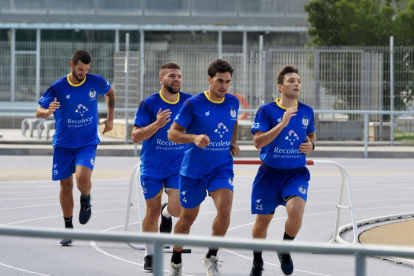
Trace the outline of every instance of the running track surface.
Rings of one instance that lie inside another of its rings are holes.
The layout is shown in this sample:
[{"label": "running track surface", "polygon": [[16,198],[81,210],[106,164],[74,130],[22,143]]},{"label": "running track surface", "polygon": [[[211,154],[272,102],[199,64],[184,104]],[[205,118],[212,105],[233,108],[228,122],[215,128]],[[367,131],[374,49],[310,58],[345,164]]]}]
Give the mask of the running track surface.
[{"label": "running track surface", "polygon": [[[76,241],[69,247],[61,247],[58,240],[0,236],[0,275],[149,275],[142,271],[144,251],[135,250],[123,243]],[[59,184],[50,180],[51,157],[24,156],[1,156],[0,161],[0,225],[48,227],[62,229],[64,225],[58,197],[59,193]],[[315,159],[336,161],[345,166],[351,174],[357,220],[395,214],[410,212],[414,204],[412,200],[414,196],[412,160],[358,159]],[[79,203],[79,190],[74,189],[75,206],[74,215],[74,228],[79,229],[88,229],[98,231],[123,231],[130,173],[139,159],[124,157],[97,157],[96,166],[93,176],[92,198],[93,212],[91,221],[86,226],[81,226],[78,221]],[[327,242],[332,238],[340,180],[340,173],[335,167],[324,165],[309,166],[312,176],[302,228],[294,242]],[[230,226],[226,236],[249,240],[255,219],[250,213],[251,186],[259,165],[236,165],[235,170],[235,191]],[[294,275],[341,275],[348,276],[354,274],[354,257],[348,256],[292,253],[295,266]],[[249,275],[253,254],[247,250],[222,249],[218,253],[222,275]],[[211,225],[216,213],[212,198],[207,198],[202,204],[199,215],[191,230],[192,234],[211,236]],[[414,269],[370,258],[367,261],[367,275],[412,275]],[[201,262],[208,248],[192,248],[192,254],[183,254],[183,275],[206,275],[206,269]],[[279,207],[276,212],[268,233],[268,240],[280,240],[283,236],[286,213],[284,207]],[[263,275],[282,275],[275,252],[264,252],[265,268]],[[138,231],[138,209],[132,208],[130,231]],[[350,212],[343,212],[340,225],[351,223]],[[171,255],[164,254],[164,266],[166,276]],[[2,179],[2,175],[10,175],[12,171],[12,177]],[[133,201],[137,198],[134,190]]]}]

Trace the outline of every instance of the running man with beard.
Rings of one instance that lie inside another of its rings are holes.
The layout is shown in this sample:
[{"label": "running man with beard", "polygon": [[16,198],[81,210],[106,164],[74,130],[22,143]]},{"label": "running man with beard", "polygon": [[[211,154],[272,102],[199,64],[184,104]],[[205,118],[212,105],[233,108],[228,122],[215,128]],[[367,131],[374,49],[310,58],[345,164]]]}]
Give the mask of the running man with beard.
[{"label": "running man with beard", "polygon": [[[180,92],[180,88],[182,81],[182,77],[180,67],[174,63],[166,63],[160,67],[159,75],[159,79],[161,86],[161,90],[145,99],[141,103],[135,117],[134,126],[132,133],[132,139],[134,143],[143,142],[141,154],[141,183],[147,207],[145,217],[143,221],[142,230],[145,232],[158,232],[158,219],[161,212],[161,217],[160,232],[170,233],[172,229],[172,220],[171,216],[179,217],[181,209],[179,198],[179,171],[186,145],[174,143],[168,140],[168,132],[172,122],[170,118],[176,116],[182,105],[192,95]],[[152,258],[154,251],[153,244],[145,244],[144,271],[148,272],[152,272]],[[168,195],[168,203],[161,204],[162,194],[163,188]]]},{"label": "running man with beard", "polygon": [[[236,97],[227,93],[232,77],[233,69],[228,62],[218,59],[211,64],[208,69],[208,75],[209,89],[194,96],[186,101],[176,117],[168,134],[169,140],[176,143],[189,143],[180,170],[180,201],[182,207],[180,217],[175,226],[173,233],[188,234],[193,223],[199,213],[200,205],[206,197],[207,193],[213,198],[217,211],[217,215],[213,223],[213,236],[225,236],[230,222],[230,216],[233,197],[233,159],[231,155],[235,156],[239,154],[239,148],[236,144],[237,133],[238,129],[237,114],[239,106],[239,102]],[[217,248],[210,248],[202,263],[208,270],[207,275],[221,275],[218,269]],[[170,267],[171,271],[170,275],[178,276],[182,275],[181,246],[174,246]]]},{"label": "running man with beard", "polygon": [[[306,202],[310,175],[306,166],[306,153],[313,151],[316,138],[314,123],[314,114],[312,108],[297,101],[301,87],[301,80],[298,69],[292,66],[285,66],[277,76],[277,85],[282,97],[275,100],[277,101],[262,105],[258,110],[251,132],[254,136],[254,143],[256,148],[261,150],[260,157],[263,163],[259,169],[253,184],[251,200],[251,208],[252,214],[257,214],[256,220],[252,234],[253,238],[266,238],[268,227],[278,206],[282,205],[286,206],[287,218],[283,240],[293,241],[300,229]],[[281,264],[280,268],[285,275],[292,275],[294,266],[289,252],[277,253]],[[262,251],[253,252],[254,258],[250,276],[261,276],[263,268]]]},{"label": "running man with beard", "polygon": [[[97,98],[99,94],[106,96],[107,112],[107,119],[102,122],[105,126],[102,134],[112,130],[113,125],[115,102],[115,92],[109,82],[101,76],[88,73],[92,60],[90,54],[84,50],[78,50],[73,53],[70,63],[71,73],[54,82],[47,90],[39,100],[39,106],[36,112],[37,118],[46,118],[52,114],[55,118],[55,132],[53,136],[53,158],[52,181],[60,180],[60,201],[66,229],[73,229],[72,221],[74,204],[72,191],[73,187],[73,173],[75,173],[77,186],[81,193],[79,220],[80,224],[86,224],[91,216],[90,192],[91,188],[91,177],[95,162],[97,145],[100,141],[97,131],[98,117],[98,103]],[[65,238],[59,243],[64,246],[72,244],[72,240]]]}]

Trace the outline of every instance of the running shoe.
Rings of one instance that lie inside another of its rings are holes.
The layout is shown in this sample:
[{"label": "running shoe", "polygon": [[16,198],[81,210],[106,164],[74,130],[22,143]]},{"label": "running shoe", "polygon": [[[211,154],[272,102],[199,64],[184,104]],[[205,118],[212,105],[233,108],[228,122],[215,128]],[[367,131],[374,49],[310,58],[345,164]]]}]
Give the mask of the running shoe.
[{"label": "running shoe", "polygon": [[144,257],[144,266],[143,270],[146,272],[152,272],[153,268],[152,267],[152,255],[148,255]]},{"label": "running shoe", "polygon": [[81,207],[80,205],[79,220],[80,224],[86,224],[89,220],[91,216],[91,209],[92,205],[90,204],[91,196],[90,194],[89,196],[89,200],[85,202],[80,202]]},{"label": "running shoe", "polygon": [[292,259],[290,254],[279,254],[278,252],[278,256],[280,263],[280,268],[282,272],[286,275],[291,275],[293,272],[294,268]]},{"label": "running shoe", "polygon": [[262,271],[264,271],[263,267],[264,263],[263,262],[259,262],[253,261],[252,270],[251,268],[250,276],[262,276]]},{"label": "running shoe", "polygon": [[207,273],[208,276],[220,276],[221,274],[218,269],[219,266],[220,268],[220,264],[218,264],[218,259],[216,256],[212,256],[209,258],[204,257],[203,262],[202,262],[204,266],[206,266],[208,270]]}]

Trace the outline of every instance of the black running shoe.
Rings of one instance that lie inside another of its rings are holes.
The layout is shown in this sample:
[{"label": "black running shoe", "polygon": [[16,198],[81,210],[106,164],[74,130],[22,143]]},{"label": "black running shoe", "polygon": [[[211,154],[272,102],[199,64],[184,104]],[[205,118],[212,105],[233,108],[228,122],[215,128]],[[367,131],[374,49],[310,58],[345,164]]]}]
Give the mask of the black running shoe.
[{"label": "black running shoe", "polygon": [[263,266],[264,263],[262,262],[257,262],[253,261],[252,270],[251,268],[250,276],[262,276],[262,271],[264,271]]},{"label": "black running shoe", "polygon": [[[67,246],[71,245],[73,241],[72,239],[64,238],[60,241],[60,244],[63,246]],[[65,229],[73,229],[73,227],[65,227]]]},{"label": "black running shoe", "polygon": [[171,233],[172,229],[172,217],[167,218],[162,215],[163,210],[168,206],[168,203],[163,203],[161,207],[161,215],[160,232],[163,233]]},{"label": "black running shoe", "polygon": [[90,203],[91,195],[89,195],[89,200],[86,202],[82,202],[81,200],[80,205],[79,220],[80,224],[86,224],[89,220],[91,216],[91,209],[92,205]]},{"label": "black running shoe", "polygon": [[144,266],[143,271],[148,272],[152,272],[152,255],[148,255],[144,257]]},{"label": "black running shoe", "polygon": [[280,266],[281,271],[286,275],[291,275],[293,272],[294,268],[292,259],[290,255],[285,253],[281,254],[278,253],[278,257],[281,265]]}]

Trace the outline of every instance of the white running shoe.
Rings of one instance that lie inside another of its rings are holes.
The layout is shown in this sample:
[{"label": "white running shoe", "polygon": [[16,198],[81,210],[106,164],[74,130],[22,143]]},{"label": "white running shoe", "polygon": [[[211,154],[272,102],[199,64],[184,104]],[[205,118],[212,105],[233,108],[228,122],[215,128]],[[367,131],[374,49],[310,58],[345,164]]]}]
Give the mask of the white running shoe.
[{"label": "white running shoe", "polygon": [[207,276],[221,276],[221,274],[218,269],[219,266],[220,268],[220,264],[218,264],[218,259],[216,256],[212,256],[209,258],[204,257],[203,262],[202,262],[204,266],[206,266],[208,270],[207,272]]},{"label": "white running shoe", "polygon": [[171,261],[170,268],[171,266],[169,276],[182,276],[182,263],[176,264],[172,262]]}]

